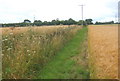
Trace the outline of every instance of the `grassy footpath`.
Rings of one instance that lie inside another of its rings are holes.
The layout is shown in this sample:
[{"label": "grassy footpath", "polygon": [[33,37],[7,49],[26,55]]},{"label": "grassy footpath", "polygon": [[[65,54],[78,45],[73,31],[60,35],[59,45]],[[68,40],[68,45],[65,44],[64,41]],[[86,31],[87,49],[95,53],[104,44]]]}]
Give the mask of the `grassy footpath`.
[{"label": "grassy footpath", "polygon": [[57,78],[62,79],[85,79],[89,78],[89,73],[87,65],[86,52],[87,47],[85,43],[86,42],[87,34],[87,28],[84,28],[79,31],[78,32],[74,38],[64,46],[58,54],[55,55],[57,56],[54,56],[52,60],[43,68],[41,72],[40,71],[37,78],[44,79],[59,79]]}]

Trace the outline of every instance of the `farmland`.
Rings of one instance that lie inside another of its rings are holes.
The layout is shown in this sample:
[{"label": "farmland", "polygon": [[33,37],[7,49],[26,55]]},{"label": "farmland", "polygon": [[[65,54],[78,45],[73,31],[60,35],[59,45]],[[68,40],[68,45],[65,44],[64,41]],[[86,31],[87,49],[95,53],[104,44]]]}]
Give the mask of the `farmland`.
[{"label": "farmland", "polygon": [[81,31],[81,27],[72,25],[73,26],[50,26],[44,27],[46,26],[38,27],[19,27],[15,28],[11,27],[5,28],[1,28],[0,30],[2,30],[2,55],[3,59],[2,64],[3,78],[12,78],[16,79],[25,78],[34,78],[37,73],[50,61],[52,57],[56,56],[57,52],[66,45],[66,43],[70,41],[76,34],[80,29]]},{"label": "farmland", "polygon": [[37,27],[39,26],[19,27],[12,27],[0,28],[0,31],[2,31],[2,77],[6,79],[59,79],[90,79],[88,78],[95,79],[117,79],[118,77],[118,25],[90,25],[87,27],[83,27],[76,25],[60,25],[56,26],[43,26]]},{"label": "farmland", "polygon": [[118,78],[118,25],[97,25],[99,26],[93,25],[95,26],[91,25],[93,26],[89,26],[88,39],[89,39],[88,43],[89,41],[89,56],[90,72],[90,77],[93,79],[113,79]]}]

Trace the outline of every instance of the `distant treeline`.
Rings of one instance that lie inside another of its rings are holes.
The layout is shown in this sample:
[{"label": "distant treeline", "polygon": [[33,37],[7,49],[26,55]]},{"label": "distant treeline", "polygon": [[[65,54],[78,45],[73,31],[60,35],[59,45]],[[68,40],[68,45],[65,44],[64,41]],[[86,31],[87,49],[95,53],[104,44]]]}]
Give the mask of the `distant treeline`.
[{"label": "distant treeline", "polygon": [[94,23],[97,25],[102,24],[118,24],[113,22],[115,21],[110,21],[108,22],[98,22]]},{"label": "distant treeline", "polygon": [[[32,26],[37,26],[50,25],[89,25],[93,24],[92,20],[93,21],[92,19],[88,19],[76,21],[71,18],[67,20],[60,20],[58,19],[54,20],[47,22],[49,21],[43,21],[43,22],[40,20],[35,20],[32,24],[30,20],[26,19],[22,22],[20,23],[12,23],[2,24],[2,27],[19,27]],[[102,24],[114,24],[114,21],[109,21],[111,22],[98,22],[94,23],[97,25]]]}]

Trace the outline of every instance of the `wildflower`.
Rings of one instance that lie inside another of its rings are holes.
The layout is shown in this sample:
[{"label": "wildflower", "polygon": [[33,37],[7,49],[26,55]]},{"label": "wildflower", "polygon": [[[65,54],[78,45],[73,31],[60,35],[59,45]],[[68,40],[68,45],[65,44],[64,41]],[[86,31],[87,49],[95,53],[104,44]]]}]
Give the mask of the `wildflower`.
[{"label": "wildflower", "polygon": [[15,40],[15,38],[12,39]]},{"label": "wildflower", "polygon": [[35,42],[34,40],[33,43]]},{"label": "wildflower", "polygon": [[26,51],[29,52],[29,50]]},{"label": "wildflower", "polygon": [[35,36],[34,39],[36,40]]},{"label": "wildflower", "polygon": [[12,31],[10,34],[11,35],[13,35]]},{"label": "wildflower", "polygon": [[29,39],[27,36],[27,41]]},{"label": "wildflower", "polygon": [[27,54],[30,56],[32,54]]},{"label": "wildflower", "polygon": [[32,35],[34,39],[34,37],[36,36]]},{"label": "wildflower", "polygon": [[6,42],[8,39],[5,39]]},{"label": "wildflower", "polygon": [[21,34],[20,36],[22,37],[24,35]]},{"label": "wildflower", "polygon": [[36,53],[36,51],[33,52]]},{"label": "wildflower", "polygon": [[1,56],[4,56],[4,54],[1,54]]},{"label": "wildflower", "polygon": [[40,41],[37,43],[40,44]]},{"label": "wildflower", "polygon": [[9,48],[7,49],[8,51],[12,49],[13,48]]}]

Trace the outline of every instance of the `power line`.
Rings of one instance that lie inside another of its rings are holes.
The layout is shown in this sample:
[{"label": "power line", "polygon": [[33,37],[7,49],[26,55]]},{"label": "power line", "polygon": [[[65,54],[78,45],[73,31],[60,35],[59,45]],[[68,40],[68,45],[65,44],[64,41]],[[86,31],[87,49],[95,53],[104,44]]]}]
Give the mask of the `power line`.
[{"label": "power line", "polygon": [[35,20],[35,14],[34,16],[34,22]]},{"label": "power line", "polygon": [[118,19],[117,21],[118,17],[116,13],[115,16],[115,22],[118,22]]},{"label": "power line", "polygon": [[86,6],[82,4],[83,5],[78,5],[81,6],[81,12],[82,22],[82,26],[83,24],[83,6]]}]

